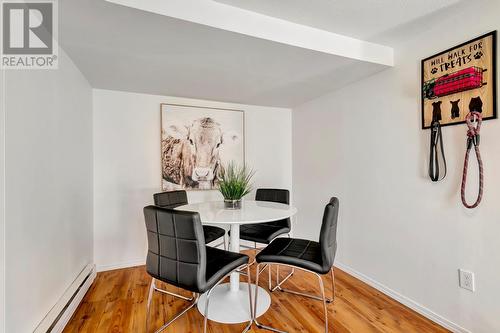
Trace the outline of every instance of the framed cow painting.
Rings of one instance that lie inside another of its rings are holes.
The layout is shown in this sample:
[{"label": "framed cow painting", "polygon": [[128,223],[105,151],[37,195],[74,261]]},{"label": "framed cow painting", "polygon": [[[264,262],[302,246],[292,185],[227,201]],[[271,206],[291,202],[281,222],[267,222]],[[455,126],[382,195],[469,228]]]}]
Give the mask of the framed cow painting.
[{"label": "framed cow painting", "polygon": [[240,110],[235,110],[171,104],[161,104],[161,152],[162,190],[166,191],[179,189],[190,190],[207,190],[216,189],[220,167],[232,161],[243,166],[244,162],[244,112]]},{"label": "framed cow painting", "polygon": [[464,123],[466,115],[471,111],[481,112],[484,120],[497,118],[497,101],[496,80],[497,76],[496,61],[496,30],[489,33],[422,60],[422,129],[430,128],[432,122],[439,121],[442,126],[452,125]]}]

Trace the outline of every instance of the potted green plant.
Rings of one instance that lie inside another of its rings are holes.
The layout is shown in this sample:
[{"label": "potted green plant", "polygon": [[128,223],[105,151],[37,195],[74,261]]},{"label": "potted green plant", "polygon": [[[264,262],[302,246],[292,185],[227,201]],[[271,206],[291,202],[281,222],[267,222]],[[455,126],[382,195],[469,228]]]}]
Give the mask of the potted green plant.
[{"label": "potted green plant", "polygon": [[218,181],[219,189],[220,193],[223,195],[225,208],[230,209],[237,209],[241,208],[241,199],[252,190],[252,187],[250,181],[254,174],[253,170],[248,169],[246,165],[238,166],[233,162],[229,162],[227,166],[221,168]]}]

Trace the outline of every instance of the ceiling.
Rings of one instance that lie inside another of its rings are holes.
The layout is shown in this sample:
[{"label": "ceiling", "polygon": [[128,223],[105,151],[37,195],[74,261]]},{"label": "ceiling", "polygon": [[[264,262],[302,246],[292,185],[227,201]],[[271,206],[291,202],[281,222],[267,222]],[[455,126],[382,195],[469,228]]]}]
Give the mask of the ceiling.
[{"label": "ceiling", "polygon": [[[203,99],[248,104],[287,107],[293,107],[388,68],[392,62],[392,48],[288,22],[209,0],[115,0],[129,3],[129,7],[102,0],[64,0],[59,2],[59,43],[79,68],[94,88]],[[333,19],[348,22],[337,27],[351,36],[366,34],[374,20],[356,14],[355,5],[348,6],[349,1],[332,1],[311,0],[305,1],[287,0],[282,2],[283,15],[289,15],[291,8],[298,9],[305,4],[315,8],[316,16],[330,2],[344,9],[343,15],[360,18],[354,23],[335,14]],[[280,2],[275,0],[252,1],[222,0],[226,2],[251,4],[257,10],[277,10]],[[414,0],[425,5],[417,6],[420,14],[436,7],[436,3],[443,5],[452,0]],[[402,8],[414,9],[414,5],[396,7],[396,18],[382,24],[384,30],[395,22],[401,22]],[[160,15],[153,10],[131,8],[135,4],[142,6],[150,4],[164,10]],[[267,35],[266,24],[277,25],[278,37]],[[344,42],[352,52],[344,54],[334,48]],[[378,0],[378,4],[409,2],[414,1]],[[287,30],[298,32],[295,41],[286,34]],[[316,44],[310,42],[310,36],[319,37]],[[208,14],[212,8],[217,15]],[[263,26],[254,25],[257,19]],[[223,17],[219,20],[217,16],[232,13]],[[371,5],[370,9],[383,7]],[[250,28],[255,26],[256,35]]]},{"label": "ceiling", "polygon": [[393,48],[334,33],[280,19],[210,0],[107,0],[112,3],[148,12],[182,20],[240,34],[246,36],[250,36],[279,43],[339,56],[391,66],[393,65]]},{"label": "ceiling", "polygon": [[462,0],[213,0],[215,1],[289,21],[348,36],[370,41],[377,36],[398,26],[427,15],[461,1]]},{"label": "ceiling", "polygon": [[341,57],[242,35],[109,3],[101,0],[60,1],[60,44],[95,88],[214,100],[248,104],[288,107],[294,106],[372,74],[388,67]]}]

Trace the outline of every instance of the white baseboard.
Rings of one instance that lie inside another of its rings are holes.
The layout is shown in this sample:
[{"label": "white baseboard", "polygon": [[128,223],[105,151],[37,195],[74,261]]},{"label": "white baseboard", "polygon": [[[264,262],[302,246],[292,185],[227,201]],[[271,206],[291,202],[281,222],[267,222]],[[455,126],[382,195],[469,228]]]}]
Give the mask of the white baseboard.
[{"label": "white baseboard", "polygon": [[65,327],[95,279],[96,275],[95,265],[89,264],[82,270],[60,299],[53,307],[40,323],[34,331],[34,333],[61,333]]},{"label": "white baseboard", "polygon": [[336,261],[335,266],[356,278],[362,281],[393,299],[397,301],[434,322],[455,333],[470,333],[472,332],[447,319],[432,311],[424,306],[401,294],[365,275],[355,270],[348,266]]},{"label": "white baseboard", "polygon": [[109,271],[111,270],[127,268],[145,265],[145,258],[141,258],[141,259],[132,260],[130,261],[112,264],[98,265],[97,266],[97,272]]}]

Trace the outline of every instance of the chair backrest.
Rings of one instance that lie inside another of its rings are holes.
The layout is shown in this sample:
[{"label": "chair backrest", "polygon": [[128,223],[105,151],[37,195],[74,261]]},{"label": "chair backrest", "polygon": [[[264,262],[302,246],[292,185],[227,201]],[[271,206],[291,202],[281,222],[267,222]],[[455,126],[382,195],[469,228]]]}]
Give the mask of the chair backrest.
[{"label": "chair backrest", "polygon": [[183,190],[175,190],[177,191],[172,191],[157,193],[153,195],[154,199],[154,204],[161,207],[168,208],[175,208],[184,205],[188,204],[187,193]]},{"label": "chair backrest", "polygon": [[285,189],[258,188],[256,192],[255,200],[260,201],[266,201],[287,204],[289,204],[289,191]]},{"label": "chair backrest", "polygon": [[337,241],[336,237],[337,231],[337,225],[339,206],[339,201],[337,197],[332,197],[329,202],[326,206],[324,212],[320,234],[319,241],[322,254],[322,264],[326,269],[330,269],[333,265],[335,257],[337,245]]},{"label": "chair backrest", "polygon": [[147,232],[148,246],[148,251],[146,265],[147,272],[156,279],[198,293],[206,283],[206,266],[207,260],[204,234],[199,214],[195,212],[180,211],[151,205],[144,208],[144,213]]},{"label": "chair backrest", "polygon": [[[255,201],[264,201],[280,203],[289,205],[289,191],[285,189],[260,188],[259,188],[256,192]],[[278,221],[266,223],[267,224],[271,224],[291,228],[291,223],[289,218]]]}]

